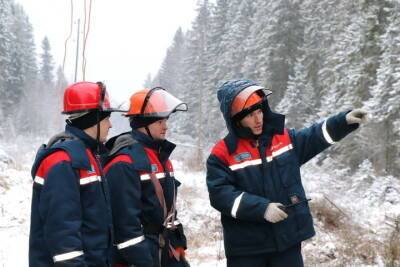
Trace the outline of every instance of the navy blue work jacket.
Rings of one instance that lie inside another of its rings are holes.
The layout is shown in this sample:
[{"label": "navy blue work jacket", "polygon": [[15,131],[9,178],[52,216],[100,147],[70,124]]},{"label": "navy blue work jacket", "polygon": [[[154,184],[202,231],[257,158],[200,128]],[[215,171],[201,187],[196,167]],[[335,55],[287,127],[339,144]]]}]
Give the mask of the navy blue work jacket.
[{"label": "navy blue work jacket", "polygon": [[[344,122],[346,113],[342,113],[322,123],[315,124],[310,127],[298,131],[285,129],[283,133],[274,135],[268,148],[262,142],[257,145],[253,140],[240,138],[235,140],[234,149],[227,147],[233,141],[228,139],[219,141],[214,147],[207,161],[207,183],[211,205],[221,212],[221,219],[224,231],[225,248],[227,256],[248,255],[274,251],[281,251],[311,237],[315,234],[311,215],[307,201],[288,209],[288,218],[275,224],[267,222],[264,218],[265,211],[270,202],[277,202],[287,205],[302,201],[306,198],[300,175],[300,166],[331,145],[336,140],[331,136],[338,136],[341,132],[352,131]],[[330,134],[328,129],[337,130],[338,134]]]},{"label": "navy blue work jacket", "polygon": [[66,134],[56,139],[51,146],[43,145],[39,150],[32,168],[33,186],[29,248],[29,267],[67,266],[109,267],[111,263],[112,229],[112,222],[108,191],[108,186],[102,173],[102,168],[95,153],[97,146],[96,141],[77,128],[66,125]]},{"label": "navy blue work jacket", "polygon": [[[111,154],[104,170],[110,186],[115,235],[114,262],[122,266],[133,265],[138,267],[157,266],[159,249],[158,239],[164,228],[164,211],[156,194],[154,186],[149,175],[154,175],[159,181],[163,190],[167,208],[170,210],[177,193],[177,188],[181,183],[174,178],[173,166],[168,158],[176,145],[166,140],[162,141],[155,141],[148,136],[136,130],[111,139],[107,144],[112,149]],[[173,247],[186,248],[186,241],[181,223],[177,219],[173,222],[178,229],[169,235],[168,240]]]},{"label": "navy blue work jacket", "polygon": [[[260,107],[263,112],[263,134],[257,137],[251,135],[250,129],[241,127],[231,119],[231,107],[233,100],[241,91],[250,86],[257,85],[251,80],[239,80],[225,83],[218,91],[218,97],[220,104],[220,108],[226,122],[229,134],[215,145],[207,161],[207,184],[211,205],[221,213],[221,220],[223,228],[225,249],[226,256],[245,256],[285,250],[296,244],[311,237],[315,234],[311,215],[300,175],[300,167],[305,163],[337,141],[338,141],[357,128],[358,124],[348,125],[345,118],[346,112],[340,113],[321,123],[317,123],[298,131],[284,128],[284,116],[271,111],[266,99]],[[276,202],[286,205],[297,204],[287,209],[288,218],[274,224],[265,220],[265,212],[270,202]]]}]

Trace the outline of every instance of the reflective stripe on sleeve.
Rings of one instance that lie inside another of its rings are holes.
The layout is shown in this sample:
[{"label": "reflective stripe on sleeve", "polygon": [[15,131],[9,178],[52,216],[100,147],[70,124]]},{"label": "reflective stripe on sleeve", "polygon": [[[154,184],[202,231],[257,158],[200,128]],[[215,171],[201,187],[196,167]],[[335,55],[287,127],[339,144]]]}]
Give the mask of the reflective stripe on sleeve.
[{"label": "reflective stripe on sleeve", "polygon": [[236,218],[237,214],[237,211],[239,207],[240,203],[241,200],[244,193],[244,192],[242,193],[237,197],[236,198],[234,201],[233,206],[231,212],[232,217],[235,218]]},{"label": "reflective stripe on sleeve", "polygon": [[36,183],[41,184],[39,185],[44,185],[44,178],[37,176],[35,176],[34,181]]},{"label": "reflective stripe on sleeve", "polygon": [[80,185],[84,185],[94,182],[98,181],[101,182],[101,176],[88,176],[90,177],[81,178],[80,181]]},{"label": "reflective stripe on sleeve", "polygon": [[119,244],[117,244],[117,248],[120,250],[130,246],[136,245],[137,244],[146,239],[145,238],[144,236],[140,236],[135,238],[134,238]]},{"label": "reflective stripe on sleeve", "polygon": [[56,262],[64,261],[72,259],[80,256],[84,254],[83,251],[72,251],[74,252],[70,252],[62,254],[57,255],[53,257],[53,261]]},{"label": "reflective stripe on sleeve", "polygon": [[331,144],[335,144],[337,142],[333,141],[333,140],[329,134],[327,130],[327,121],[324,121],[323,126],[322,124],[322,129],[323,135],[325,139],[327,142],[327,143]]}]

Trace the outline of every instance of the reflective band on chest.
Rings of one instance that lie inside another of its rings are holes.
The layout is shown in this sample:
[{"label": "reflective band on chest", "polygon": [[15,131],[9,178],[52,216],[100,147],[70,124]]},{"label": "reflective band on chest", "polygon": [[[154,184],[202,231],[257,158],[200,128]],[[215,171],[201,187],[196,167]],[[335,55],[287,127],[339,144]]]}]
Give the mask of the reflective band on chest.
[{"label": "reflective band on chest", "polygon": [[[69,156],[66,152],[62,151],[57,151],[46,158],[42,161],[34,179],[34,183],[43,186],[46,182],[46,180],[48,173],[52,167],[61,162],[65,161],[69,162],[71,160]],[[81,186],[89,184],[96,182],[102,182],[100,171],[96,160],[94,156],[91,151],[87,149],[86,152],[89,159],[90,165],[91,166],[89,170],[80,169],[78,170],[79,176],[79,183]]]},{"label": "reflective band on chest", "polygon": [[[228,157],[229,168],[234,171],[236,170],[245,168],[250,166],[254,166],[262,164],[262,160],[260,157],[257,147],[252,146],[250,142],[243,139],[239,141],[238,147],[234,153]],[[285,128],[284,134],[280,135],[274,135],[271,146],[266,150],[266,161],[269,162],[273,161],[274,158],[287,152],[293,149],[293,146],[288,132]],[[249,153],[252,157],[246,156],[246,159],[237,164],[238,158],[242,158],[244,154],[248,155]]]},{"label": "reflective band on chest", "polygon": [[84,170],[80,169],[79,171],[80,181],[79,181],[81,186],[82,186],[96,182],[100,182],[102,181],[100,171],[96,160],[94,156],[90,150],[86,150],[90,163],[91,167],[89,170]]},{"label": "reflective band on chest", "polygon": [[165,178],[167,173],[169,173],[169,176],[173,177],[174,175],[173,168],[171,163],[168,159],[165,165],[165,169],[159,160],[157,152],[153,150],[148,148],[144,148],[145,151],[150,162],[152,172],[151,173],[147,172],[140,172],[140,177],[141,181],[151,180],[150,179],[150,175],[154,175],[157,179],[161,179]]},{"label": "reflective band on chest", "polygon": [[[140,177],[141,181],[150,180],[150,174],[148,173],[143,173],[145,174],[141,174]],[[163,171],[162,173],[152,173],[157,179],[161,179],[166,177],[166,175]],[[174,175],[174,173],[173,172],[169,172],[169,174],[172,178]]]},{"label": "reflective band on chest", "polygon": [[84,185],[95,182],[101,182],[101,176],[94,175],[96,176],[83,177],[85,178],[81,177],[80,180],[80,185]]}]

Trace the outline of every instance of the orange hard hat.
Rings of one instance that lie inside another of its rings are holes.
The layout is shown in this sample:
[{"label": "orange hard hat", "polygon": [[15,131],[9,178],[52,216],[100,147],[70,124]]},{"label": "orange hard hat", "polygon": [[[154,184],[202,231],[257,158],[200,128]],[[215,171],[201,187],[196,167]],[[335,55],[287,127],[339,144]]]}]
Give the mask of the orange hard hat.
[{"label": "orange hard hat", "polygon": [[253,106],[261,103],[267,98],[265,97],[269,95],[273,92],[261,86],[255,85],[246,88],[241,91],[234,99],[231,106],[231,117],[232,117],[243,111],[250,109]]},{"label": "orange hard hat", "polygon": [[130,106],[129,110],[125,115],[125,116],[141,118],[149,117],[166,118],[172,113],[176,111],[187,111],[187,104],[183,102],[169,93],[162,87],[156,87],[151,89],[143,89],[136,92],[131,96],[130,101]]}]

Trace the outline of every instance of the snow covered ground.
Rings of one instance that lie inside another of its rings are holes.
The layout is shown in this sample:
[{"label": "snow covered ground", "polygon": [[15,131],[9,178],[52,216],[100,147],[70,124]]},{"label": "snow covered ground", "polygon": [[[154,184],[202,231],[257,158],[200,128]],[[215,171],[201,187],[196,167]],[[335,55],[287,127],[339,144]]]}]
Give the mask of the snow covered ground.
[{"label": "snow covered ground", "polygon": [[[0,226],[0,267],[17,266],[28,266],[28,243],[31,193],[32,180],[30,174],[30,165],[35,153],[21,153],[15,157],[8,156],[0,146]],[[16,151],[12,147],[7,148]]]},{"label": "snow covered ground", "polygon": [[[304,167],[302,173],[306,191],[313,200],[311,204],[317,233],[316,237],[304,243],[305,261],[314,266],[400,266],[400,254],[398,254],[396,265],[385,265],[388,260],[383,258],[388,251],[390,238],[393,237],[392,233],[395,229],[395,219],[400,219],[400,182],[399,177],[387,176],[373,176],[371,163],[367,161],[363,162],[356,173],[351,175],[349,169],[337,167],[335,168],[329,167],[329,158],[318,167],[315,160]],[[394,244],[400,252],[400,241]],[[400,236],[397,229],[397,240]]]},{"label": "snow covered ground", "polygon": [[[303,252],[306,266],[400,266],[400,258],[392,265],[384,265],[388,263],[384,258],[392,232],[395,228],[395,222],[391,219],[400,218],[400,182],[399,177],[385,176],[373,176],[371,163],[367,161],[363,162],[355,174],[351,174],[349,169],[338,167],[334,168],[330,167],[332,160],[328,158],[321,165],[317,165],[318,159],[312,161],[304,166],[302,170],[303,180],[308,196],[312,198],[311,205],[317,234],[314,238],[303,243]],[[189,242],[189,248],[188,255],[193,266],[225,266],[221,227],[219,221],[219,215],[209,204],[204,172],[192,172],[182,171],[182,165],[174,163],[177,167],[176,176],[182,183],[179,193],[178,206],[179,216],[185,227]],[[393,244],[399,246],[400,242]],[[398,232],[396,238],[400,238]],[[400,247],[396,250],[400,252]]]},{"label": "snow covered ground", "polygon": [[[315,160],[303,167],[303,180],[307,191],[312,200],[310,204],[314,214],[317,236],[303,244],[303,248],[306,266],[385,266],[385,250],[395,225],[392,219],[400,216],[400,178],[390,176],[378,177],[371,174],[371,164],[366,161],[360,167],[358,172],[352,175],[347,168],[330,168],[327,158],[320,167]],[[17,153],[16,144],[0,147],[0,241],[0,267],[10,266],[27,266],[31,187],[30,166],[34,158],[35,145]],[[195,172],[186,170],[181,162],[174,162],[176,177],[183,183],[179,190],[178,207],[178,216],[184,225],[189,242],[188,257],[192,266],[206,267],[213,266],[225,266],[225,262],[219,214],[209,204],[208,195],[205,183],[205,175],[203,171]]]}]

